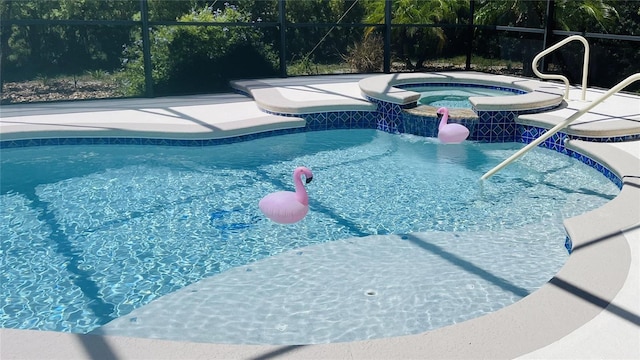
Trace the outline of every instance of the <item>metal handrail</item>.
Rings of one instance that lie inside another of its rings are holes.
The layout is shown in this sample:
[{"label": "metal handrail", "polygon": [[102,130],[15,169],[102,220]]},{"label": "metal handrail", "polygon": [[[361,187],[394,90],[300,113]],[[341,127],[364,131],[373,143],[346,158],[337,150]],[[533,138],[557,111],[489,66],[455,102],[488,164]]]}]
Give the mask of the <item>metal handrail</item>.
[{"label": "metal handrail", "polygon": [[589,45],[587,41],[583,36],[577,35],[568,37],[556,44],[541,52],[535,56],[532,63],[533,71],[537,76],[543,79],[549,79],[562,80],[565,85],[565,92],[564,99],[568,101],[569,93],[569,80],[565,76],[557,74],[543,74],[538,69],[538,63],[541,58],[572,41],[578,41],[582,42],[585,48],[584,53],[583,67],[581,100],[585,102],[587,83],[589,55]]},{"label": "metal handrail", "polygon": [[530,143],[489,171],[482,176],[481,180],[486,179],[494,174],[539,144],[559,131],[603,101],[632,83],[636,81],[640,80],[640,73],[635,73],[622,81],[586,106],[575,113],[564,121],[558,124]]}]

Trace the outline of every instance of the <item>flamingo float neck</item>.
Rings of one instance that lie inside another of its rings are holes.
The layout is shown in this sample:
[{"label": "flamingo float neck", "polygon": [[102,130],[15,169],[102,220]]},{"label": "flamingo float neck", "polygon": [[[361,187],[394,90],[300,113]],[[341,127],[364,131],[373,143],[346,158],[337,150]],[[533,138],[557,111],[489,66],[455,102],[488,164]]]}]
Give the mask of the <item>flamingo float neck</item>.
[{"label": "flamingo float neck", "polygon": [[443,130],[441,129],[446,126],[448,121],[448,109],[444,108],[440,108],[439,110],[438,108],[437,114],[441,115],[441,119],[439,125],[439,130]]},{"label": "flamingo float neck", "polygon": [[295,197],[297,201],[304,205],[308,205],[308,195],[306,190],[302,182],[301,176],[304,175],[306,179],[305,182],[308,183],[312,180],[312,174],[307,168],[303,167],[299,167],[294,170],[293,177],[295,188]]}]

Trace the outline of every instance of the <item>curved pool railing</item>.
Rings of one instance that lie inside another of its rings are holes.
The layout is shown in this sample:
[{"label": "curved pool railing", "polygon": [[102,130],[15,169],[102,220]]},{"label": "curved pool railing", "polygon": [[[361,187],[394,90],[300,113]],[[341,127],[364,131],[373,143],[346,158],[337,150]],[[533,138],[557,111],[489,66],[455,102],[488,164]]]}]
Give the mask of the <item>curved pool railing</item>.
[{"label": "curved pool railing", "polygon": [[565,39],[545,50],[544,50],[534,57],[532,64],[532,69],[535,75],[543,79],[550,79],[561,80],[565,85],[564,99],[569,101],[569,81],[567,77],[557,74],[543,74],[538,69],[538,63],[541,58],[572,41],[579,41],[583,43],[585,49],[584,53],[582,82],[581,101],[585,101],[587,85],[588,68],[589,58],[589,45],[586,39],[579,35],[574,35]]},{"label": "curved pool railing", "polygon": [[481,178],[481,180],[485,180],[526,153],[527,152],[558,132],[608,98],[634,82],[640,80],[640,73],[636,73],[628,77],[606,92],[601,96],[593,101],[588,105],[581,109],[565,120],[555,126],[508,158],[484,174]]}]

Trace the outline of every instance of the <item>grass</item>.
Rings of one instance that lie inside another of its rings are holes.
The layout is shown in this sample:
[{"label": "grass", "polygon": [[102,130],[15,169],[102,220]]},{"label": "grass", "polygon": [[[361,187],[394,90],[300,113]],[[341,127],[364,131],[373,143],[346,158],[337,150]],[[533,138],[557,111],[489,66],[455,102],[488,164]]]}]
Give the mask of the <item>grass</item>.
[{"label": "grass", "polygon": [[287,65],[287,75],[290,76],[316,75],[327,74],[334,74],[353,73],[353,71],[349,65],[345,62],[333,64],[323,64],[313,63],[307,60],[300,60]]},{"label": "grass", "polygon": [[[287,76],[294,76],[332,74],[354,73],[354,69],[346,62],[327,64],[314,63],[309,60],[298,60],[287,65]],[[471,63],[472,70],[493,72],[502,71],[505,73],[512,74],[522,70],[522,63],[501,59],[491,59],[478,56],[472,56]],[[433,59],[427,60],[424,64],[424,70],[428,71],[432,69],[464,69],[466,65],[466,56],[454,56],[456,57]],[[407,71],[402,61],[393,61],[391,72],[396,72]]]}]

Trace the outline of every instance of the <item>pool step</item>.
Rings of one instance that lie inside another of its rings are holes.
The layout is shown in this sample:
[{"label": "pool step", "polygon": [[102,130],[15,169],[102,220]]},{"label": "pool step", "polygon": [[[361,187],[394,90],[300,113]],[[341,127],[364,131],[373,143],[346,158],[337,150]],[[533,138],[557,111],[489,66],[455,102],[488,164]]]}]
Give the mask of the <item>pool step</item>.
[{"label": "pool step", "polygon": [[[606,114],[597,111],[597,107],[592,111],[588,112],[561,131],[570,135],[595,138],[600,138],[626,136],[640,135],[640,115],[638,109],[620,108],[612,115],[610,111]],[[516,119],[517,124],[533,126],[544,128],[551,128],[565,120],[579,110],[574,108],[564,107],[564,108],[542,113],[520,115]]]}]

